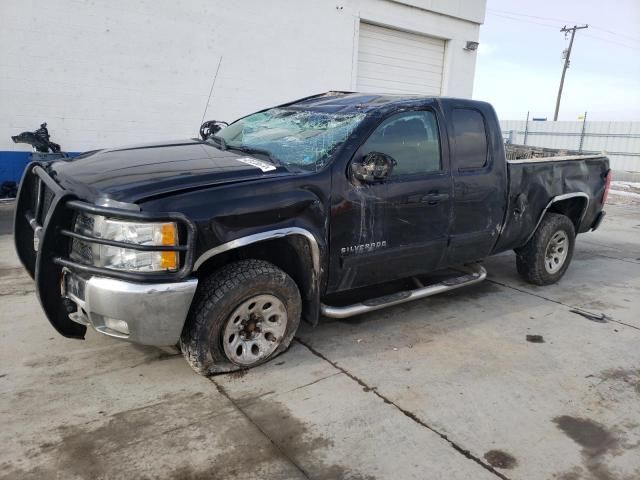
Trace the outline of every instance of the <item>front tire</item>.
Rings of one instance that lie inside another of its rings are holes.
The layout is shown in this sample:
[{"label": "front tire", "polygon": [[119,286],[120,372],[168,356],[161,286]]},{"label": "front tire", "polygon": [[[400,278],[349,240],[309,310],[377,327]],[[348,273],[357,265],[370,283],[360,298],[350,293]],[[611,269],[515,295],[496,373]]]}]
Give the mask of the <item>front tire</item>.
[{"label": "front tire", "polygon": [[571,261],[575,243],[575,229],[572,221],[565,215],[553,213],[547,213],[533,236],[526,245],[515,250],[517,271],[525,281],[537,285],[547,285],[555,283],[564,275]]},{"label": "front tire", "polygon": [[271,263],[261,260],[248,259],[232,263],[213,273],[202,282],[181,336],[180,347],[187,361],[197,373],[205,375],[228,372],[254,367],[265,362],[281,353],[289,346],[299,325],[301,312],[301,300],[298,287],[290,276]]}]

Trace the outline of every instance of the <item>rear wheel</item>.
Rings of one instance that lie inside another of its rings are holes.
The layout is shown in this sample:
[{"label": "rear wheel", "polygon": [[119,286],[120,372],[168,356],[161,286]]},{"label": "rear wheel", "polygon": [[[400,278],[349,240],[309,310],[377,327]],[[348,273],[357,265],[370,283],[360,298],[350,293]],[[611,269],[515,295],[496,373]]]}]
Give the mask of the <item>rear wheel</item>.
[{"label": "rear wheel", "polygon": [[547,213],[535,233],[526,245],[515,250],[516,254],[516,264],[518,272],[527,282],[538,285],[547,285],[557,282],[565,273],[570,263],[573,253],[575,242],[575,231],[573,222],[563,214]]},{"label": "rear wheel", "polygon": [[271,263],[260,260],[243,260],[227,265],[203,281],[182,334],[180,345],[185,358],[195,371],[204,375],[233,371],[252,367],[265,362],[285,350],[291,342],[299,324],[301,309],[300,292],[291,277]]}]

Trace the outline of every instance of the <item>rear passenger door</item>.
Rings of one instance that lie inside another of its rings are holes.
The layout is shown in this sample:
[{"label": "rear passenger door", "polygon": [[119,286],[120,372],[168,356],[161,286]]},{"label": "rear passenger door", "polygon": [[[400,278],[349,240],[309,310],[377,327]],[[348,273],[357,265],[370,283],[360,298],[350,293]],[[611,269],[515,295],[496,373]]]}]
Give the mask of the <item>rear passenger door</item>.
[{"label": "rear passenger door", "polygon": [[334,202],[340,208],[332,208],[330,250],[331,248],[330,290],[342,290],[410,276],[437,268],[443,260],[448,238],[451,184],[441,148],[439,125],[434,111],[425,109],[393,114],[382,121],[354,155],[352,160],[358,160],[372,152],[384,153],[395,159],[397,163],[390,176],[382,183],[362,185],[340,172],[334,180]]},{"label": "rear passenger door", "polygon": [[490,128],[489,113],[466,104],[458,106],[454,104],[446,108],[451,154],[451,164],[453,183],[453,217],[447,254],[447,265],[482,259],[489,255],[499,235],[499,229],[503,221],[506,204],[504,178],[504,159],[494,158]]}]

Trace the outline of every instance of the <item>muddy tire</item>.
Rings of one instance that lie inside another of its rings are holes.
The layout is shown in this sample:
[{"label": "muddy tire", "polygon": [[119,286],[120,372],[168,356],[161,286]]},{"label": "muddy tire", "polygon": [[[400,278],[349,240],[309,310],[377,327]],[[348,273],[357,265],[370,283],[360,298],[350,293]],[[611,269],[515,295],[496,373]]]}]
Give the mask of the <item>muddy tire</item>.
[{"label": "muddy tire", "polygon": [[202,280],[181,336],[180,347],[186,360],[197,373],[205,375],[235,371],[250,368],[263,363],[283,352],[290,344],[299,325],[301,312],[301,299],[297,285],[289,275],[269,262],[250,259],[229,264]]},{"label": "muddy tire", "polygon": [[575,243],[575,229],[572,221],[565,215],[553,213],[547,213],[533,236],[526,245],[515,250],[517,271],[525,281],[537,285],[548,285],[557,282],[565,273],[571,261]]}]

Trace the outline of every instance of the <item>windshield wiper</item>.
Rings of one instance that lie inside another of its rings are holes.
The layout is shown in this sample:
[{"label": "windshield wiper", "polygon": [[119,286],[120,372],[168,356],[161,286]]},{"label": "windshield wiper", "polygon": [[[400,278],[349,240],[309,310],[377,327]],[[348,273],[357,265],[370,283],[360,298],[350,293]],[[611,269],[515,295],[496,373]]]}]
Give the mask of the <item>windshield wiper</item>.
[{"label": "windshield wiper", "polygon": [[215,135],[209,135],[206,140],[206,141],[211,140],[215,143],[223,150],[227,150],[228,148],[227,144],[223,137]]},{"label": "windshield wiper", "polygon": [[224,138],[220,136],[216,135],[209,135],[205,141],[213,140],[211,141],[222,150],[234,150],[249,154],[254,154],[263,155],[267,157],[271,163],[277,166],[284,166],[284,164],[278,159],[272,155],[270,151],[263,149],[245,146],[228,145]]},{"label": "windshield wiper", "polygon": [[273,156],[271,152],[267,150],[263,149],[245,146],[232,146],[234,145],[229,146],[225,144],[226,148],[243,152],[242,153],[263,155],[267,157],[274,165],[279,166],[285,166],[280,160]]}]

